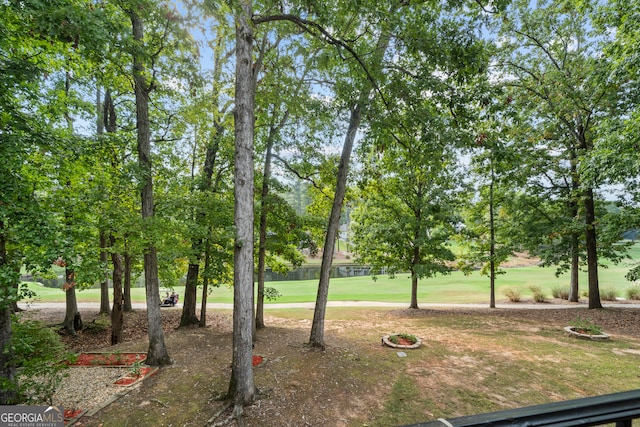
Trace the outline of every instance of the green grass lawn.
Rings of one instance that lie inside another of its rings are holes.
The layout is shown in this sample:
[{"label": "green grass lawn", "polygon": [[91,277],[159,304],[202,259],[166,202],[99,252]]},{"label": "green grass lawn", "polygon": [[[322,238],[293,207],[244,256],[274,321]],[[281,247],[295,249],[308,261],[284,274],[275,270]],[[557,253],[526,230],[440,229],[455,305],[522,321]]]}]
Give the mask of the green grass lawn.
[{"label": "green grass lawn", "polygon": [[[383,275],[374,280],[370,276],[332,279],[330,283],[329,301],[371,301],[409,303],[411,282],[408,274],[400,274],[393,279]],[[468,276],[457,271],[447,275],[420,280],[418,287],[418,303],[484,303],[489,301],[489,278],[476,272]],[[503,293],[505,288],[520,289],[523,299],[531,299],[530,285],[540,286],[547,297],[551,298],[551,289],[556,286],[568,286],[569,278],[567,274],[555,278],[555,268],[527,267],[505,269],[505,274],[498,275],[496,283],[496,296],[497,300],[506,299]],[[266,286],[276,288],[281,295],[275,303],[313,302],[316,298],[318,280],[293,281],[267,282]],[[599,269],[600,290],[615,289],[620,297],[624,297],[626,288],[631,284],[624,277],[634,260],[640,260],[640,245],[636,245],[630,252],[632,259],[619,264]],[[32,282],[29,287],[37,293],[36,301],[45,302],[65,302],[65,296],[61,289],[45,287]],[[214,303],[231,303],[233,299],[233,290],[227,286],[213,289],[208,301]],[[98,302],[100,297],[100,289],[88,289],[77,292],[78,302]],[[144,288],[133,288],[132,293],[132,302],[145,302]],[[581,273],[580,280],[581,292],[587,288],[587,280],[586,273]],[[184,287],[177,287],[175,291],[184,296]]]}]

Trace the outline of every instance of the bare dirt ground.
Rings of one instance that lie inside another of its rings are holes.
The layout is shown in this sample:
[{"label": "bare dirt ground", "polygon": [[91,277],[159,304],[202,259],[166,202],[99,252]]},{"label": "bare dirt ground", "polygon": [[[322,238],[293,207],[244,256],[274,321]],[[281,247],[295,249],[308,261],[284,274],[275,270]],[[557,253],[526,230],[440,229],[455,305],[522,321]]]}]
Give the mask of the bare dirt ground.
[{"label": "bare dirt ground", "polygon": [[[378,308],[341,310],[335,318],[329,315],[325,325],[327,350],[319,351],[307,347],[312,311],[300,309],[292,316],[265,316],[267,328],[259,331],[254,353],[266,357],[266,362],[255,369],[255,381],[259,391],[255,404],[246,408],[243,423],[248,426],[304,426],[385,425],[376,419],[397,381],[396,364],[398,360],[395,350],[380,345],[381,335],[409,329],[439,345],[467,348],[470,354],[477,350],[469,336],[438,325],[438,318],[455,315],[474,323],[481,315],[484,323],[497,330],[511,331],[521,329],[561,328],[580,316],[587,317],[608,333],[635,339],[640,338],[640,308],[609,308],[604,310],[568,309],[522,309],[515,306],[508,309],[444,308],[421,310]],[[228,390],[232,348],[230,311],[209,311],[207,328],[177,328],[181,312],[179,308],[163,309],[163,324],[168,351],[174,362],[96,413],[79,419],[77,426],[206,426],[224,418],[212,418],[224,405],[218,398]],[[147,351],[146,313],[141,310],[125,315],[125,342],[115,347],[109,346],[110,329],[97,326],[107,321],[94,311],[82,312],[86,329],[75,338],[63,336],[65,344],[76,351]],[[462,378],[456,370],[468,362],[466,357],[455,357],[447,368],[433,365],[429,369],[438,373],[438,384],[445,386],[465,381],[472,390],[474,378]],[[28,311],[20,315],[51,323],[60,322],[64,316],[63,311],[44,309],[36,312]],[[422,385],[431,391],[434,407],[447,404],[451,397],[440,396],[432,379]],[[87,408],[81,399],[75,405],[88,412],[96,407],[90,400],[92,391],[85,391]],[[80,382],[93,382],[86,370],[72,367]],[[516,400],[499,395],[496,400],[505,407],[522,405]],[[425,329],[424,320],[434,325]],[[550,395],[550,400],[563,397]],[[477,392],[487,393],[478,386]]]}]

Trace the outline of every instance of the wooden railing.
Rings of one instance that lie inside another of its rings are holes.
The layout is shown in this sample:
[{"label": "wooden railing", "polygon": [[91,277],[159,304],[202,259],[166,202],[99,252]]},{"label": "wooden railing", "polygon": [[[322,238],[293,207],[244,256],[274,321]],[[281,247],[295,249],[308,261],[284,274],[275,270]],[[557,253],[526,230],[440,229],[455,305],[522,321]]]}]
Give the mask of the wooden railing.
[{"label": "wooden railing", "polygon": [[640,389],[624,392],[539,405],[448,419],[441,419],[425,423],[416,424],[407,427],[478,427],[482,426],[501,427],[514,427],[518,426],[525,427],[544,426],[549,427],[592,426],[614,423],[618,427],[631,427],[633,419],[640,418]]}]

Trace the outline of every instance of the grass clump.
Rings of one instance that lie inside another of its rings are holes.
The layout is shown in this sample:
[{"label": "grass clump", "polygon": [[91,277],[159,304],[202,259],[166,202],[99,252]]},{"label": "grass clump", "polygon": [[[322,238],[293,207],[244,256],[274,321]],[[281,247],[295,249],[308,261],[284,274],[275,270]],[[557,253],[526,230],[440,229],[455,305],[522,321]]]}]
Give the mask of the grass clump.
[{"label": "grass clump", "polygon": [[520,302],[521,300],[521,295],[519,289],[508,288],[504,290],[504,295],[512,302]]},{"label": "grass clump", "polygon": [[626,290],[626,295],[627,299],[632,300],[640,300],[640,284],[636,284],[629,286]]},{"label": "grass clump", "polygon": [[540,286],[536,285],[533,285],[529,287],[529,288],[532,293],[534,301],[537,303],[543,303],[546,301],[546,297]]},{"label": "grass clump", "polygon": [[570,288],[567,286],[556,285],[552,287],[551,292],[553,298],[568,300],[569,298]]},{"label": "grass clump", "polygon": [[600,296],[601,300],[606,301],[616,301],[617,299],[617,291],[614,289],[610,288],[600,289]]}]

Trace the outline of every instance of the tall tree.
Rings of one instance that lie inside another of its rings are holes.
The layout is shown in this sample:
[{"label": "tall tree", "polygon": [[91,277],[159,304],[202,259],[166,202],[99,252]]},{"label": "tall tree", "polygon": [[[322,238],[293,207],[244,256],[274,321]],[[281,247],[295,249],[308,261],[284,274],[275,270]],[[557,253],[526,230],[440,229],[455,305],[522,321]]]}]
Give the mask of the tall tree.
[{"label": "tall tree", "polygon": [[253,25],[251,21],[253,9],[251,0],[242,0],[235,14],[236,32],[236,78],[235,101],[235,155],[234,172],[235,216],[234,287],[233,334],[233,352],[231,377],[228,394],[234,402],[234,416],[240,419],[244,407],[254,400],[256,392],[252,367],[253,295],[253,253],[254,247],[253,226],[254,168],[253,159],[254,137],[254,115],[255,93],[252,56],[253,34]]},{"label": "tall tree", "polygon": [[[206,324],[206,320],[198,319],[196,312],[196,302],[197,286],[200,280],[201,264],[212,246],[212,228],[225,228],[226,214],[221,218],[220,214],[227,203],[212,204],[212,200],[219,196],[227,187],[231,166],[231,154],[228,131],[233,105],[230,98],[231,82],[225,71],[232,51],[229,47],[232,30],[226,22],[223,11],[217,10],[210,11],[205,3],[204,11],[213,21],[210,27],[215,27],[215,40],[211,42],[213,68],[204,79],[207,83],[192,82],[192,92],[196,94],[191,101],[190,111],[187,120],[192,123],[193,135],[192,183],[191,187],[193,212],[189,219],[193,224],[188,227],[192,234],[182,313],[180,327],[196,324]],[[201,316],[206,316],[206,292],[203,293]]]},{"label": "tall tree", "polygon": [[446,148],[448,141],[439,139],[440,126],[430,126],[435,131],[416,138],[403,138],[403,144],[397,143],[386,149],[374,166],[370,160],[376,156],[369,157],[370,163],[365,174],[370,177],[362,189],[364,200],[357,206],[352,215],[353,242],[358,259],[372,266],[374,274],[386,270],[392,277],[401,272],[410,271],[411,281],[410,309],[418,309],[418,279],[448,273],[454,256],[448,245],[458,219],[456,214],[455,195],[456,181],[452,151]]},{"label": "tall tree", "polygon": [[258,196],[259,205],[257,271],[256,328],[264,327],[265,278],[267,265],[274,271],[285,273],[301,264],[304,260],[300,250],[308,246],[302,219],[278,193],[283,190],[283,184],[273,172],[273,164],[281,162],[280,170],[294,167],[289,160],[279,154],[285,150],[289,153],[301,150],[292,148],[289,140],[296,140],[298,147],[313,144],[328,118],[322,103],[312,96],[311,82],[320,79],[319,72],[311,71],[318,54],[314,53],[305,34],[292,34],[289,22],[276,27],[277,37],[271,36],[271,30],[265,31],[261,45],[258,60],[262,67],[256,78],[258,85],[256,89],[256,141],[257,151],[264,151],[263,171],[261,178],[261,190]]},{"label": "tall tree", "polygon": [[160,366],[169,365],[171,361],[166,348],[162,326],[160,307],[158,303],[160,296],[158,278],[158,264],[157,251],[153,236],[154,200],[153,189],[149,118],[149,95],[153,88],[147,77],[145,59],[143,54],[144,40],[144,30],[143,21],[139,13],[144,11],[144,5],[133,5],[127,12],[131,20],[133,39],[136,44],[132,53],[133,63],[133,75],[136,103],[136,115],[138,154],[138,161],[141,174],[141,195],[142,215],[149,241],[144,254],[146,296],[149,339],[149,345],[147,363],[153,366]]},{"label": "tall tree", "polygon": [[[58,249],[56,242],[57,211],[45,211],[43,199],[53,189],[64,181],[53,182],[52,161],[58,161],[58,149],[65,146],[69,140],[69,131],[57,125],[65,119],[55,100],[52,89],[53,84],[44,80],[46,76],[61,72],[68,65],[60,58],[68,58],[71,53],[84,53],[97,45],[103,28],[92,10],[82,1],[41,3],[26,1],[22,2],[3,2],[0,6],[0,108],[0,178],[0,316],[0,404],[15,404],[17,397],[15,365],[12,360],[13,337],[11,323],[12,305],[21,298],[17,290],[20,268],[24,266],[30,270],[49,269]],[[58,88],[54,88],[60,96],[65,93]]]},{"label": "tall tree", "polygon": [[578,194],[582,207],[587,259],[589,297],[589,308],[601,308],[598,278],[598,249],[597,245],[598,225],[596,218],[596,193],[598,182],[585,180],[583,161],[594,148],[595,127],[601,118],[613,113],[616,107],[619,89],[617,85],[604,78],[608,67],[604,58],[596,56],[597,35],[591,31],[593,26],[590,20],[591,6],[584,2],[561,2],[550,0],[536,3],[535,10],[527,1],[516,1],[504,15],[501,37],[504,42],[502,46],[504,54],[499,61],[513,91],[514,101],[524,107],[541,122],[555,123],[572,143],[576,153]]},{"label": "tall tree", "polygon": [[[349,106],[349,119],[337,172],[337,178],[332,207],[327,225],[316,301],[309,343],[313,347],[324,348],[324,327],[332,261],[334,249],[339,227],[342,208],[347,188],[347,180],[351,155],[358,130],[369,103],[369,98],[374,88],[372,80],[365,79],[360,85],[356,96]],[[373,52],[366,65],[371,75],[378,76],[382,66],[384,57],[391,39],[391,28],[388,27],[388,23],[380,19],[377,23],[380,27]],[[398,6],[395,2],[389,11],[390,15],[396,13]]]}]

